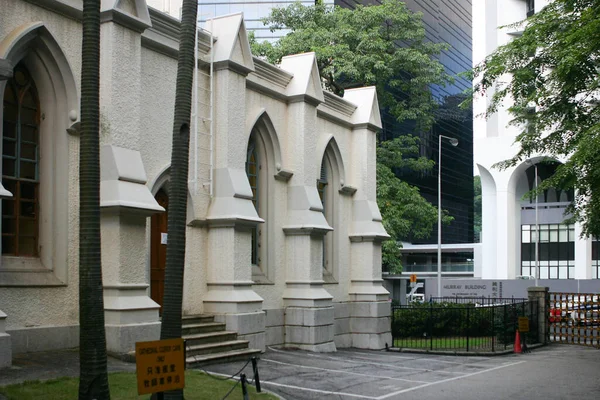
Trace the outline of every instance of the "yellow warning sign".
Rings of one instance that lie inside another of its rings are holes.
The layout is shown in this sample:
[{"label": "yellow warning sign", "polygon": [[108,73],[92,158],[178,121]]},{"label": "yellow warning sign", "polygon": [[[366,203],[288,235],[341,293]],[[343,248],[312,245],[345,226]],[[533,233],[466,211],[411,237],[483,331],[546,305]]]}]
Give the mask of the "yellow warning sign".
[{"label": "yellow warning sign", "polygon": [[412,274],[410,277],[410,281],[411,283],[415,283],[417,282],[417,278],[416,274]]},{"label": "yellow warning sign", "polygon": [[518,317],[518,328],[519,332],[523,333],[524,332],[529,332],[529,318],[527,317]]},{"label": "yellow warning sign", "polygon": [[136,343],[136,370],[138,389],[138,394],[140,395],[185,388],[185,370],[184,366],[185,360],[184,343],[182,338],[172,339]]}]

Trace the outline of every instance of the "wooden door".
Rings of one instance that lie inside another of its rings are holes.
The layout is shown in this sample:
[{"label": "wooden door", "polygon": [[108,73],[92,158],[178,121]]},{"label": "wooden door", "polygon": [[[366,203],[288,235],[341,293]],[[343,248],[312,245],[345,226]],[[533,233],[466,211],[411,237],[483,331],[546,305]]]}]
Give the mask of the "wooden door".
[{"label": "wooden door", "polygon": [[154,214],[151,218],[151,298],[161,306],[159,313],[162,314],[162,310],[164,290],[166,255],[166,246],[168,219],[168,196],[161,188],[155,197],[156,201],[166,210],[164,213]]}]

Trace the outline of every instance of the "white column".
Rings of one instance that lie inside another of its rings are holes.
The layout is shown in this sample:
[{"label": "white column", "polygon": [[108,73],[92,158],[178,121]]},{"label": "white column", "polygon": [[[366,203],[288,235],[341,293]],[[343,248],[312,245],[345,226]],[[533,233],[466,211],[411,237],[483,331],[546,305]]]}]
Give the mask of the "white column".
[{"label": "white column", "polygon": [[580,223],[575,223],[575,274],[574,279],[592,279],[592,273],[591,261],[592,256],[592,242],[591,238],[581,238],[582,226]]},{"label": "white column", "polygon": [[265,315],[262,309],[263,300],[253,289],[251,257],[251,230],[258,223],[262,223],[252,203],[252,193],[245,171],[246,153],[249,136],[245,126],[246,115],[245,88],[247,71],[228,65],[215,71],[214,81],[215,85],[215,132],[214,196],[211,201],[206,220],[208,227],[207,271],[207,292],[203,298],[204,311],[215,315],[215,320],[226,323],[226,328],[237,332],[240,339],[249,340],[251,348],[265,350]]},{"label": "white column", "polygon": [[107,350],[112,353],[121,354],[134,351],[136,341],[154,340],[158,339],[160,331],[158,312],[159,306],[148,297],[149,279],[146,262],[147,256],[146,227],[147,217],[155,213],[165,211],[157,203],[145,184],[146,177],[139,151],[106,145],[102,147],[100,156],[101,168],[101,182],[100,205],[101,209],[102,259]]}]

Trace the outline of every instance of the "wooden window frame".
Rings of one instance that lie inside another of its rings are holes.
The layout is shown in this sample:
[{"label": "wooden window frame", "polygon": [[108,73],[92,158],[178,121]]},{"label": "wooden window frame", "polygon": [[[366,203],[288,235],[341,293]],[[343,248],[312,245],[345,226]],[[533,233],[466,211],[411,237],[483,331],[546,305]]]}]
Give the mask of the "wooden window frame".
[{"label": "wooden window frame", "polygon": [[[3,166],[2,177],[4,186],[13,193],[13,198],[2,200],[2,255],[20,257],[39,257],[39,195],[40,181],[39,177],[40,145],[40,103],[38,93],[35,84],[31,75],[23,65],[16,65],[13,78],[8,81],[3,96],[3,107],[7,104],[6,95],[10,87],[13,93],[13,99],[17,103],[12,105],[16,108],[16,116],[10,123],[14,123],[14,138],[8,137],[6,132],[3,132],[3,151],[2,156]],[[33,239],[33,251],[25,253],[20,249],[20,241],[23,237]],[[23,178],[21,169],[24,163],[34,164],[33,178]],[[26,235],[21,234],[21,222],[26,220],[33,221],[33,233]],[[23,127],[33,128],[35,135],[35,141],[28,141],[23,138]],[[33,184],[33,198],[23,198],[23,188],[24,184]],[[22,215],[22,206],[27,203],[33,203],[32,217]],[[34,152],[34,159],[25,157],[22,150],[24,145],[33,146]],[[7,175],[3,164],[8,160],[14,162],[14,175]],[[23,112],[24,108],[32,111],[33,121],[22,121]],[[34,104],[31,108],[22,103],[28,93],[31,95]],[[6,154],[8,141],[14,143],[14,155]],[[13,202],[12,214],[5,214],[4,210],[9,202]],[[14,231],[7,232],[9,224],[5,222],[12,219]],[[4,238],[12,238],[12,248],[7,249],[8,240]],[[9,123],[9,116],[5,114],[3,118],[3,124]],[[20,76],[25,80],[22,84],[18,82]]]}]

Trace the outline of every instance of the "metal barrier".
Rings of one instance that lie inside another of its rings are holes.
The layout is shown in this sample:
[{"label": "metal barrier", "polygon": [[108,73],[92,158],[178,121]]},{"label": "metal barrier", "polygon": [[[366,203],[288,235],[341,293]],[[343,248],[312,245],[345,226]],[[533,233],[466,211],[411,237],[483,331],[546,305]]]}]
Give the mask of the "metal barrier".
[{"label": "metal barrier", "polygon": [[596,293],[549,293],[548,319],[549,325],[549,338],[550,342],[569,344],[576,344],[600,348],[600,294]]},{"label": "metal barrier", "polygon": [[479,297],[430,297],[430,301],[437,303],[447,303],[464,304],[487,305],[496,305],[509,304],[520,303],[529,301],[529,298],[504,298],[488,297],[483,296]]},{"label": "metal barrier", "polygon": [[519,317],[527,317],[529,322],[529,332],[520,332],[521,341],[529,344],[538,343],[538,301],[523,301],[508,304],[494,305],[483,305],[452,303],[423,303],[406,306],[392,306],[392,325],[393,347],[418,349],[484,352],[502,351],[513,347],[518,323]]}]

